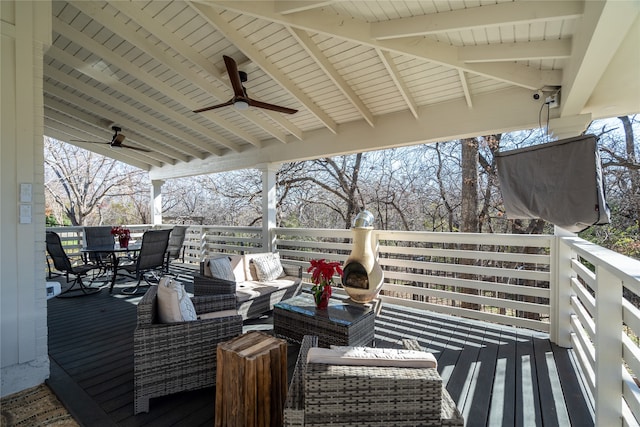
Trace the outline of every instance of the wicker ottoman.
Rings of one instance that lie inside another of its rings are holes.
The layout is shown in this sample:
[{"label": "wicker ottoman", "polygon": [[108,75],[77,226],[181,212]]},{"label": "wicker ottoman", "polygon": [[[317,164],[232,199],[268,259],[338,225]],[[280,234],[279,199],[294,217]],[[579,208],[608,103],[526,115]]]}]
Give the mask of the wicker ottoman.
[{"label": "wicker ottoman", "polygon": [[[317,336],[304,336],[288,393],[284,414],[285,427],[341,427],[361,425],[386,427],[397,426],[430,426],[463,427],[464,419],[446,390],[442,385],[442,380],[435,368],[406,368],[334,365],[307,363],[307,354],[310,348],[317,346]],[[415,340],[403,340],[403,347],[416,350],[420,348]]]}]

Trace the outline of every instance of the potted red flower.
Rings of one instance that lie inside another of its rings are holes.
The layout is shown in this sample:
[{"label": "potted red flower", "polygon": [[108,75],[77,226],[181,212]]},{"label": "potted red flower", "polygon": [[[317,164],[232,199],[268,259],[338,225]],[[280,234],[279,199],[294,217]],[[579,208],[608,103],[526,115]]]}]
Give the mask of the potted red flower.
[{"label": "potted red flower", "polygon": [[130,230],[121,226],[114,226],[111,230],[111,235],[117,238],[121,248],[127,248],[130,238]]},{"label": "potted red flower", "polygon": [[341,276],[342,272],[341,264],[338,262],[328,262],[324,259],[310,261],[311,265],[306,272],[312,273],[311,280],[313,284],[312,291],[317,308],[322,309],[326,309],[328,305],[330,297],[332,293],[333,276],[337,274]]}]

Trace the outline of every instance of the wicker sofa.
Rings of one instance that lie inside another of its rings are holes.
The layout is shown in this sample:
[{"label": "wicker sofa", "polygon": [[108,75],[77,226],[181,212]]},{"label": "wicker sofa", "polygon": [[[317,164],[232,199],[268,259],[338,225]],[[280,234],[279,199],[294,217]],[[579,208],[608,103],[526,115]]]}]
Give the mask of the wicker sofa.
[{"label": "wicker sofa", "polygon": [[217,345],[243,333],[241,316],[228,313],[223,310],[235,310],[235,298],[231,295],[224,295],[197,297],[191,298],[197,314],[221,312],[222,317],[174,323],[160,323],[158,313],[157,286],[151,286],[138,304],[137,309],[137,326],[134,332],[134,413],[149,412],[149,399],[183,391],[215,386]]},{"label": "wicker sofa", "polygon": [[[464,419],[446,390],[442,385],[442,379],[435,368],[419,368],[364,366],[329,365],[321,363],[307,363],[307,356],[311,347],[317,347],[317,336],[306,335],[303,339],[285,404],[284,416],[285,426],[347,426],[362,425],[407,426],[464,426]],[[415,350],[420,349],[415,340],[403,340],[404,348]]]},{"label": "wicker sofa", "polygon": [[[252,253],[243,255],[227,254],[220,254],[203,260],[200,264],[200,273],[194,276],[194,296],[207,295],[234,294],[236,298],[236,308],[244,320],[258,317],[272,310],[277,302],[294,297],[300,293],[302,284],[302,270],[301,266],[288,265],[282,262],[283,276],[267,281],[259,281],[253,260],[272,253]],[[229,258],[233,275],[225,278],[219,277],[212,273],[210,266],[210,260],[222,258]]]}]

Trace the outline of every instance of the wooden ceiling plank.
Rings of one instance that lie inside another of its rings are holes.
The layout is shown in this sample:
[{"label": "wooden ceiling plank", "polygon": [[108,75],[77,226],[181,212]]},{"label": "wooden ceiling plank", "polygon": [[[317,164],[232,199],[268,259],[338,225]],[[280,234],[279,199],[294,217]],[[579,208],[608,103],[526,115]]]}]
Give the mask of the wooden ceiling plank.
[{"label": "wooden ceiling plank", "polygon": [[121,149],[117,152],[112,148],[107,146],[103,147],[97,144],[93,144],[77,142],[65,142],[70,138],[68,132],[72,132],[76,133],[77,131],[63,123],[57,122],[46,117],[44,120],[45,131],[45,135],[58,140],[99,154],[122,162],[149,172],[153,166],[146,160],[142,160],[139,155],[128,153],[123,153]]},{"label": "wooden ceiling plank", "polygon": [[514,25],[521,23],[533,23],[543,21],[573,19],[579,18],[583,12],[583,2],[575,1],[558,1],[541,3],[533,1],[527,2],[515,2],[486,5],[420,16],[395,19],[371,24],[371,37],[378,40],[428,35],[446,32],[456,32],[491,26]]},{"label": "wooden ceiling plank", "polygon": [[360,98],[346,81],[337,71],[333,65],[323,53],[316,45],[306,31],[286,26],[289,32],[297,41],[325,74],[359,112],[366,121],[373,127],[375,121],[373,115]]},{"label": "wooden ceiling plank", "polygon": [[126,2],[117,1],[109,3],[122,13],[128,16],[142,27],[186,58],[191,62],[197,65],[203,70],[209,73],[215,78],[222,81],[224,73],[219,71],[209,60],[198,53],[181,39],[175,36],[172,32],[167,30],[164,26],[143,10],[141,9],[145,3],[141,2]]},{"label": "wooden ceiling plank", "polygon": [[[479,74],[515,85],[529,89],[536,89],[549,83],[544,80],[551,77],[555,81],[562,79],[561,73],[545,73],[519,64],[507,63],[489,69],[472,64],[467,64],[457,59],[457,48],[425,38],[407,38],[400,40],[376,40],[371,37],[371,24],[366,22],[355,19],[350,20],[348,25],[344,25],[344,17],[325,13],[318,11],[297,13],[290,15],[281,15],[274,12],[273,1],[249,1],[237,2],[216,0],[208,4],[279,23],[306,30],[311,33],[317,32],[371,47],[375,47],[420,59],[463,70],[470,73]],[[206,6],[199,7],[207,10]]]},{"label": "wooden ceiling plank", "polygon": [[[96,144],[105,148],[117,148],[109,145],[114,132],[103,134],[104,129],[96,132],[95,128],[90,127],[83,121],[77,118],[52,109],[45,104],[45,110],[47,110],[47,118],[57,122],[63,123],[83,133],[82,137],[75,136],[76,141],[66,140],[62,141],[68,143],[77,142],[81,143],[85,141],[90,145]],[[172,165],[176,164],[175,159],[152,151],[145,152],[125,147],[118,148],[127,151],[132,151],[132,155],[138,155],[151,160],[146,160],[150,165],[158,167],[165,165]],[[130,143],[134,140],[129,137],[131,134],[127,132],[127,136],[125,144],[134,147],[137,145]],[[83,135],[90,135],[86,137]]]},{"label": "wooden ceiling plank", "polygon": [[49,66],[46,70],[46,74],[50,77],[68,86],[80,90],[86,95],[123,112],[133,117],[137,117],[141,120],[178,138],[188,142],[212,154],[220,155],[220,152],[204,143],[200,141],[193,139],[191,135],[169,124],[164,120],[154,117],[139,110],[122,101],[116,99],[104,93],[100,90],[78,81],[57,70],[52,70]]},{"label": "wooden ceiling plank", "polygon": [[[142,147],[151,150],[147,155],[165,163],[174,164],[178,161],[188,162],[191,158],[172,148],[153,142],[142,135],[135,133],[133,137],[130,132],[134,132],[141,126],[131,121],[125,125],[123,122],[114,123],[122,128],[127,137],[127,141],[132,140]],[[45,107],[51,110],[63,113],[68,116],[92,125],[101,130],[105,138],[111,138],[113,131],[110,127],[105,127],[105,123],[94,115],[80,110],[49,96],[45,96]],[[204,156],[200,156],[197,158],[204,158]]]},{"label": "wooden ceiling plank", "polygon": [[397,66],[396,66],[390,53],[379,49],[375,49],[394,83],[403,99],[404,99],[409,109],[416,119],[418,118],[418,107],[413,98],[410,90],[403,79]]},{"label": "wooden ceiling plank", "polygon": [[[175,35],[167,31],[153,19],[148,17],[145,12],[134,6],[123,2],[114,2],[113,5],[118,8],[120,12],[127,15],[152,34],[192,63],[198,66],[231,89],[228,76],[225,80],[226,72],[221,73],[214,65]],[[174,58],[169,57],[161,48],[151,43],[138,33],[121,24],[118,28],[111,28],[134,45],[145,51],[156,59],[182,75],[197,86],[217,99],[211,103],[221,103],[231,98],[232,91],[221,91],[196,72]],[[241,138],[256,147],[260,147],[260,141],[237,126],[213,113],[206,113],[203,117]],[[108,26],[108,18],[99,14],[95,6],[91,7],[80,9],[90,14],[91,18],[98,19],[103,25]],[[183,105],[192,110],[200,107],[187,98],[182,97]],[[262,128],[263,123],[254,123]],[[262,121],[259,116],[253,118]],[[118,24],[114,23],[111,27]]]},{"label": "wooden ceiling plank", "polygon": [[254,62],[258,64],[262,70],[295,98],[327,128],[336,134],[337,130],[337,124],[323,111],[304,93],[299,88],[295,87],[287,76],[271,64],[264,56],[230,25],[209,7],[198,4],[192,4],[195,9],[206,19],[222,33],[241,51]]},{"label": "wooden ceiling plank", "polygon": [[[79,42],[87,49],[92,51],[96,55],[116,66],[141,82],[144,82],[156,90],[160,91],[168,97],[182,104],[187,109],[191,101],[179,92],[155,77],[130,62],[107,49],[82,33],[74,29],[65,23],[54,17],[53,24],[54,31],[58,32],[66,37]],[[237,152],[241,151],[239,146],[211,130],[184,116],[177,113],[149,97],[147,97],[139,102],[147,106],[150,102],[154,103],[156,111],[163,111],[170,116],[179,116],[178,122],[188,122],[191,128],[217,143],[225,146]],[[78,71],[84,74],[89,71],[79,67]],[[128,88],[123,94],[128,94],[133,90],[129,85]],[[206,151],[211,150],[211,147],[201,146]],[[251,142],[256,143],[255,139],[251,137]],[[113,80],[112,76],[109,80]]]},{"label": "wooden ceiling plank", "polygon": [[[266,115],[273,121],[285,129],[294,137],[299,140],[303,140],[303,132],[300,127],[295,125],[290,121],[285,118],[282,114],[268,110],[264,110],[260,112]],[[242,112],[246,113],[247,111]]]},{"label": "wooden ceiling plank", "polygon": [[[189,143],[200,147],[203,151],[208,152],[213,148],[195,139],[190,135],[183,133],[182,140]],[[68,55],[62,51],[58,51],[54,46],[49,51],[50,53],[55,55],[63,60],[67,63],[73,65],[75,60],[74,57]],[[116,87],[120,93],[126,93],[128,97],[132,91],[128,86],[115,82],[108,81],[110,87]],[[89,66],[81,67],[80,64],[75,64],[77,70],[80,66],[83,70],[83,71],[93,76],[97,81],[101,81],[102,76],[98,75],[98,71],[94,70]],[[205,157],[204,153],[190,149],[182,149],[190,155],[197,158],[203,158]],[[150,99],[141,101],[137,100],[145,105],[153,106],[157,104],[157,101]],[[107,94],[103,94],[103,102],[109,104],[112,102],[107,100]],[[170,146],[175,146],[178,141],[174,141],[167,144]],[[142,127],[140,123],[136,123],[136,128]],[[171,111],[173,111],[163,105],[162,108]],[[139,111],[137,115],[139,117],[144,117]],[[171,114],[175,116],[177,114],[172,112]],[[45,67],[51,67],[49,64]]]},{"label": "wooden ceiling plank", "polygon": [[250,120],[266,132],[270,134],[275,138],[283,143],[288,142],[285,133],[280,130],[275,126],[267,121],[260,118],[255,110],[249,109],[241,112],[243,116]]}]

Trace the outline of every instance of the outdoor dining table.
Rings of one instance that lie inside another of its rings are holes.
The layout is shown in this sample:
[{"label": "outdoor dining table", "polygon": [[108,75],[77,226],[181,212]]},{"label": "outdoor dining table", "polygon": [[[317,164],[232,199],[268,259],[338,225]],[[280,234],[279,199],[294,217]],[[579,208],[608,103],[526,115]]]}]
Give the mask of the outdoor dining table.
[{"label": "outdoor dining table", "polygon": [[112,263],[111,262],[112,268],[111,280],[109,293],[112,293],[118,274],[117,272],[121,254],[129,254],[133,255],[140,251],[141,247],[141,243],[131,243],[126,248],[116,244],[110,245],[90,246],[81,248],[81,253],[107,254],[111,257]]}]

